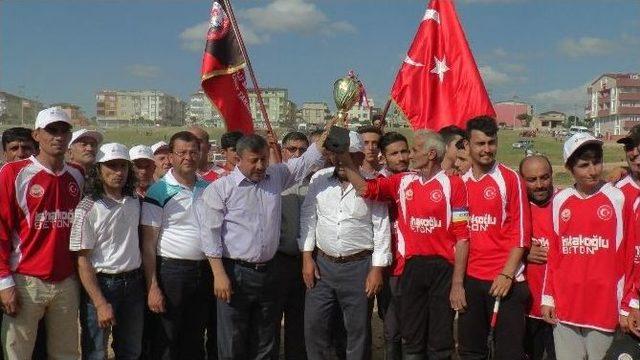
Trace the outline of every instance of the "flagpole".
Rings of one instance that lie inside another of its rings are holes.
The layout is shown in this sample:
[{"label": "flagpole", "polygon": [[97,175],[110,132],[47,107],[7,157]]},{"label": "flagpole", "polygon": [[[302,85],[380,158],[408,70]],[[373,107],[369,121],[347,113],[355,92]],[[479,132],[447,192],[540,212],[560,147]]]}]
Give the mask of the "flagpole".
[{"label": "flagpole", "polygon": [[387,101],[382,113],[381,118],[382,123],[386,123],[386,116],[390,107],[392,100],[392,99],[393,98],[389,97],[388,101]]},{"label": "flagpole", "polygon": [[223,1],[228,12],[233,31],[238,41],[240,47],[241,53],[246,63],[248,71],[254,87],[262,116],[268,132],[273,133],[273,132],[263,100],[260,88],[257,81],[244,43],[231,5],[230,0],[223,0]]}]

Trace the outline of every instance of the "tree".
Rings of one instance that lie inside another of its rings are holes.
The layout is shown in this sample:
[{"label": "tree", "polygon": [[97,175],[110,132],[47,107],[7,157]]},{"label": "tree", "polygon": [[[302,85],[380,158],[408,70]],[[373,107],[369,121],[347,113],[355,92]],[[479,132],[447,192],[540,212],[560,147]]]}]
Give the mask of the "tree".
[{"label": "tree", "polygon": [[517,115],[516,117],[521,123],[523,127],[529,127],[532,119],[532,116],[528,114],[524,113]]}]

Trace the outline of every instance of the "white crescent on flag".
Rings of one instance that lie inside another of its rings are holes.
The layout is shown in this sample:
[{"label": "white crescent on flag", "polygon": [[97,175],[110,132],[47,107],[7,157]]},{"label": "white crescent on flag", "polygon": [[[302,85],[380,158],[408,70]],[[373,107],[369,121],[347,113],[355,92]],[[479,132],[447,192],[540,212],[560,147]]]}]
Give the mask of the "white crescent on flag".
[{"label": "white crescent on flag", "polygon": [[426,66],[424,64],[417,62],[410,58],[407,54],[403,62],[410,65],[420,67]]}]

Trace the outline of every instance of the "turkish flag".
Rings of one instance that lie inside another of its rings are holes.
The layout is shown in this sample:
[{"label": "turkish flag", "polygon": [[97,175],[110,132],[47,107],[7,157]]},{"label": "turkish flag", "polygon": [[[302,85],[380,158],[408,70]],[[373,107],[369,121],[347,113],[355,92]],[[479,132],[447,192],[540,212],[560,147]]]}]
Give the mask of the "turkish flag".
[{"label": "turkish flag", "polygon": [[242,55],[238,41],[233,31],[230,18],[224,4],[217,1],[213,1],[205,50],[201,69],[202,79],[201,85],[205,93],[217,109],[223,118],[228,131],[239,131],[245,134],[251,134],[254,130],[246,87],[246,81],[244,71],[245,62]]},{"label": "turkish flag", "polygon": [[452,0],[431,0],[428,5],[408,53],[397,75],[390,95],[402,111],[414,129],[431,129],[436,131],[448,125],[456,125],[464,129],[467,121],[474,117],[484,115],[495,117],[495,113],[460,23]]}]

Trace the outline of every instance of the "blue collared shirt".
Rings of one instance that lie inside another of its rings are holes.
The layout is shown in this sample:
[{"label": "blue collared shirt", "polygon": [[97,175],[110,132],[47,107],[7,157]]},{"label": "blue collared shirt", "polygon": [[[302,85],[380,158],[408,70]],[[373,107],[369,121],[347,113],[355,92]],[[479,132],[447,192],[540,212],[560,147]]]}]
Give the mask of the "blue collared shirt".
[{"label": "blue collared shirt", "polygon": [[258,182],[254,182],[245,177],[237,167],[227,176],[219,179],[208,186],[198,201],[197,210],[200,230],[202,249],[208,257],[218,258],[222,257],[256,263],[266,262],[273,258],[278,248],[281,222],[281,193],[286,189],[303,180],[313,166],[322,166],[324,159],[314,143],[301,157],[292,159],[286,163],[274,164],[267,168],[265,178]]}]

